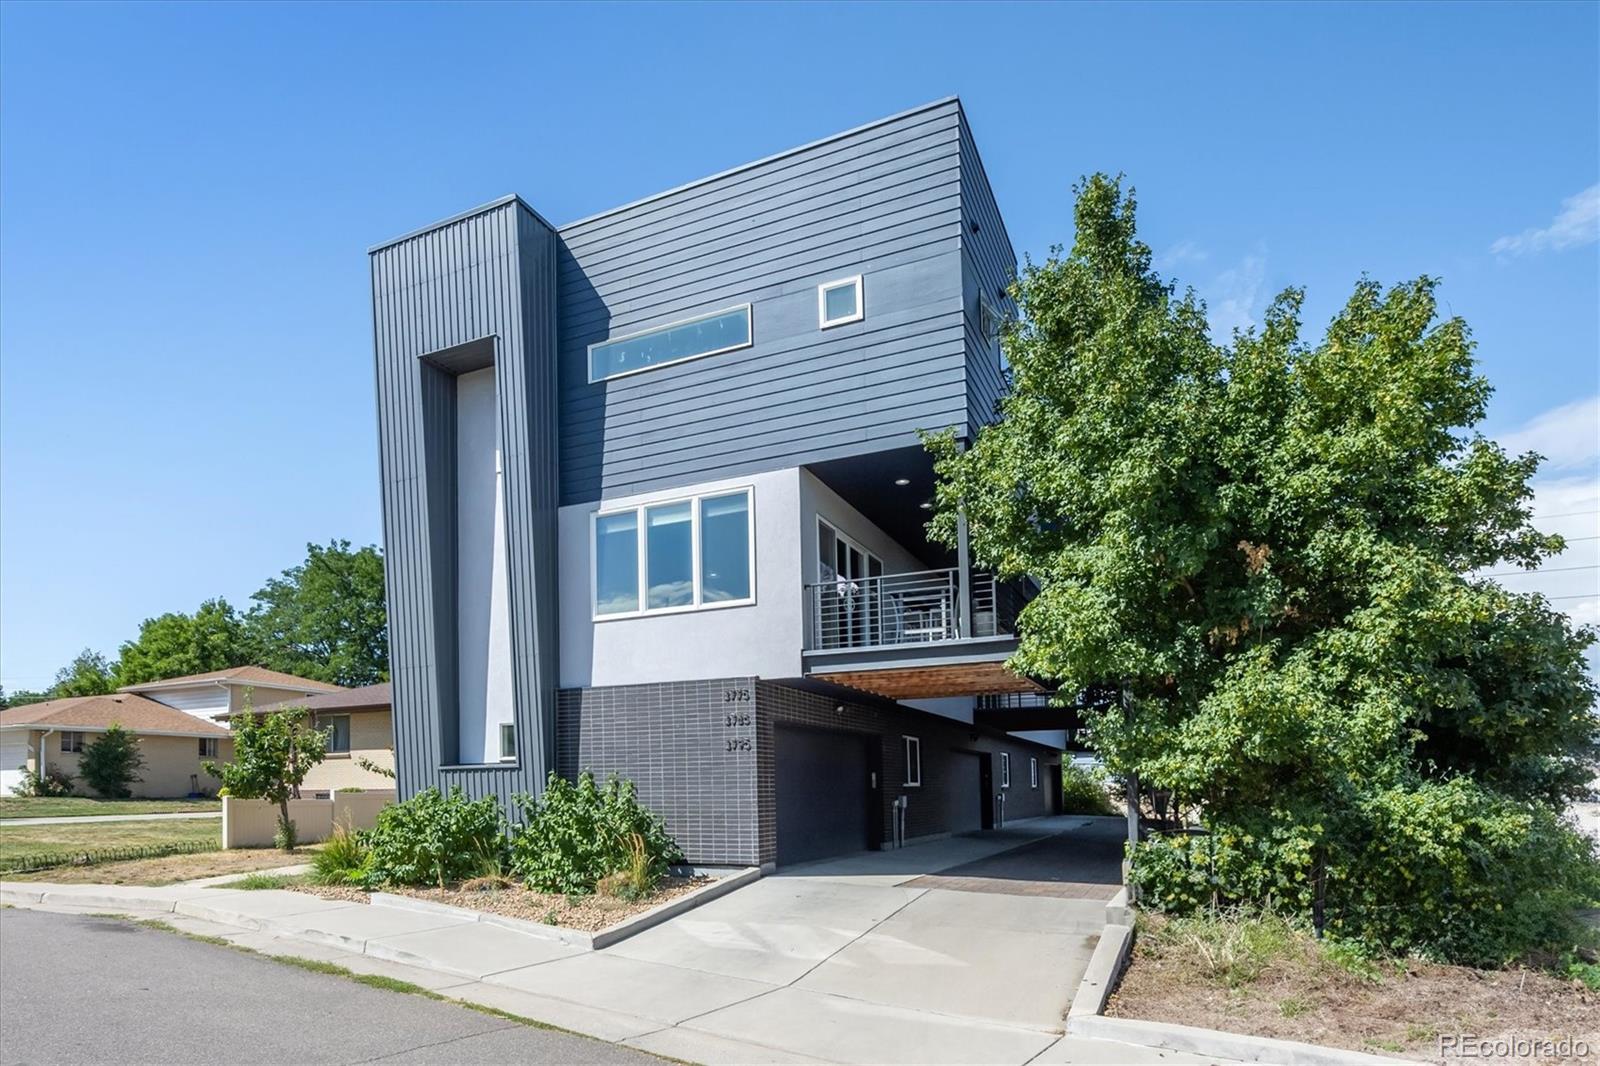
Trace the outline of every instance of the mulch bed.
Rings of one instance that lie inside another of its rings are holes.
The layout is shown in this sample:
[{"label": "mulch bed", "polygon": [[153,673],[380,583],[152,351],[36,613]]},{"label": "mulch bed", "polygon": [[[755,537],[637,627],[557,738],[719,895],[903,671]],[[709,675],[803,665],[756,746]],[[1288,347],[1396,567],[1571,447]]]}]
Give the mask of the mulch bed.
[{"label": "mulch bed", "polygon": [[[574,897],[533,891],[519,884],[486,879],[450,885],[443,889],[436,887],[387,886],[381,891],[523,920],[590,932],[598,931],[686,894],[710,882],[707,877],[665,877],[648,897],[637,901],[629,901],[596,894]],[[291,886],[294,890],[334,899],[367,903],[370,894],[360,889],[303,884]]]},{"label": "mulch bed", "polygon": [[[1231,989],[1210,970],[1202,953],[1141,933],[1129,968],[1107,1008],[1108,1015],[1180,1024],[1439,1062],[1441,1034],[1469,1034],[1482,1040],[1500,1037],[1573,1038],[1588,1040],[1592,1056],[1600,1044],[1600,996],[1577,982],[1527,968],[1491,971],[1407,959],[1379,965],[1375,975],[1363,976],[1323,958],[1309,937],[1266,965],[1256,977]],[[1160,927],[1160,916],[1141,915],[1141,928]]]}]

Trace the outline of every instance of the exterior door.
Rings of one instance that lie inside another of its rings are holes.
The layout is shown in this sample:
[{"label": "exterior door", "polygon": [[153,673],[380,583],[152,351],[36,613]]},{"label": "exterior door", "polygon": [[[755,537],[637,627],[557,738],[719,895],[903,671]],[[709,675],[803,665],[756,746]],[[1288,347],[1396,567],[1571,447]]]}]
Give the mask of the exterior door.
[{"label": "exterior door", "polygon": [[818,518],[818,580],[823,586],[819,603],[820,647],[862,647],[880,643],[876,636],[881,616],[879,582],[871,579],[882,578],[884,565],[880,559],[841,533],[825,520]]}]

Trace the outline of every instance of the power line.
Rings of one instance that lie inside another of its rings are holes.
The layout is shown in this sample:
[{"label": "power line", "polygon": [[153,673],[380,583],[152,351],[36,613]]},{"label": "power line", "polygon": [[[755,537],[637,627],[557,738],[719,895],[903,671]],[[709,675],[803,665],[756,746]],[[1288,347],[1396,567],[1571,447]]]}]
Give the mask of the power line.
[{"label": "power line", "polygon": [[1572,572],[1584,570],[1600,568],[1600,564],[1585,564],[1576,566],[1565,567],[1537,568],[1525,570],[1500,572],[1478,575],[1482,577],[1491,578],[1514,576],[1531,576],[1539,574]]}]

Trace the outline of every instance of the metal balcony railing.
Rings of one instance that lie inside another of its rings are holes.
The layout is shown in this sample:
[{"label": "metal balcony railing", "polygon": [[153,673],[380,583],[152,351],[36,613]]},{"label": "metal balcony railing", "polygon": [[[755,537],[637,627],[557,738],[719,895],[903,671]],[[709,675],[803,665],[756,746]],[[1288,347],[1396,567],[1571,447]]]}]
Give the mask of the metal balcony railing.
[{"label": "metal balcony railing", "polygon": [[806,585],[806,650],[823,650],[925,644],[971,637],[990,637],[1009,633],[1020,599],[1015,591],[989,574],[970,573],[970,634],[962,631],[961,577],[958,568],[850,579],[842,578]]}]

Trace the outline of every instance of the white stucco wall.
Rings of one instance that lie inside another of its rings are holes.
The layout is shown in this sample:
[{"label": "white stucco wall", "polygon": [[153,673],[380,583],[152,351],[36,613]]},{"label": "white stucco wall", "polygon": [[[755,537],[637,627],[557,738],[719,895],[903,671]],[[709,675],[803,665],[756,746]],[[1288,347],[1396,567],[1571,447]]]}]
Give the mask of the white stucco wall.
[{"label": "white stucco wall", "polygon": [[457,424],[458,620],[459,761],[464,764],[496,762],[499,758],[498,724],[514,720],[508,608],[509,604],[504,507],[498,429],[495,371],[493,367],[462,374],[456,380]]},{"label": "white stucco wall", "polygon": [[559,510],[561,687],[589,687],[747,675],[775,678],[795,677],[801,674],[802,611],[800,553],[799,470],[790,469],[605,500],[605,510],[748,487],[752,490],[754,538],[754,604],[594,621],[591,581],[591,517],[602,504],[572,505]]}]

